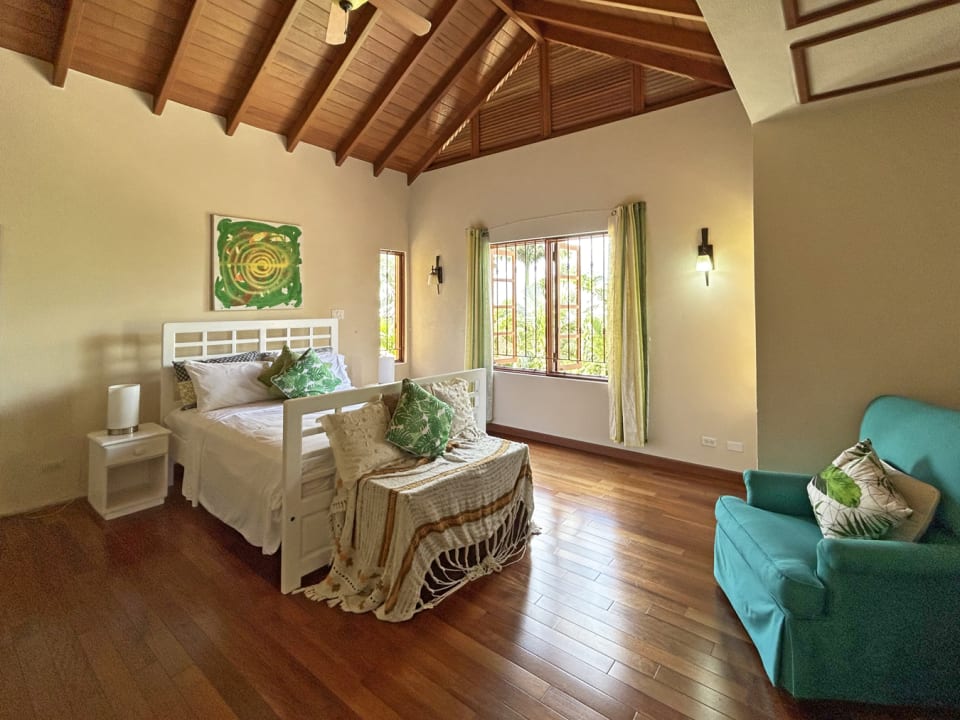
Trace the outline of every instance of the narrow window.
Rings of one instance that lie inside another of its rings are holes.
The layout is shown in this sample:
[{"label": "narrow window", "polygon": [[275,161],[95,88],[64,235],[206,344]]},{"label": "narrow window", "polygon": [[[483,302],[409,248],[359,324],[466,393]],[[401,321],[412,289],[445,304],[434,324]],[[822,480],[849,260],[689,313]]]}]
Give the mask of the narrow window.
[{"label": "narrow window", "polygon": [[494,364],[497,369],[598,378],[606,378],[606,303],[609,268],[607,233],[590,234],[491,244],[491,292]]},{"label": "narrow window", "polygon": [[393,354],[397,362],[405,362],[404,328],[405,306],[405,290],[404,253],[397,251],[381,250],[379,254],[379,332],[381,353]]}]

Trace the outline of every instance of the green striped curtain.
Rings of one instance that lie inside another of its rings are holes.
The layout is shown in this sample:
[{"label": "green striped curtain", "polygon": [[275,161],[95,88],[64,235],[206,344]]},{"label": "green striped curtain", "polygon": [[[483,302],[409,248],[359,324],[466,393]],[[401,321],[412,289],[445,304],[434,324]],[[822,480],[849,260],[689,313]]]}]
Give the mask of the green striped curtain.
[{"label": "green striped curtain", "polygon": [[611,276],[607,307],[609,423],[610,439],[630,447],[643,447],[647,441],[647,396],[648,382],[645,260],[645,202],[636,202],[617,207],[610,217],[609,226],[611,261]]},{"label": "green striped curtain", "polygon": [[493,421],[493,363],[492,340],[492,320],[490,294],[490,248],[489,233],[486,229],[470,227],[466,232],[468,247],[468,273],[465,365],[467,369],[486,368],[487,381],[486,385],[487,421]]}]

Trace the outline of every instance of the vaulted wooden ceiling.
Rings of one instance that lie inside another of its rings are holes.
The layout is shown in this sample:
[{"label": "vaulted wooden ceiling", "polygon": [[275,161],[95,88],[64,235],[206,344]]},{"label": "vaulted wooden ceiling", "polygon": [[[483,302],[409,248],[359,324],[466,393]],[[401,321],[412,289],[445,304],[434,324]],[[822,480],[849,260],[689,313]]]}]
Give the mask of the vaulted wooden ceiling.
[{"label": "vaulted wooden ceiling", "polygon": [[416,37],[371,3],[350,12],[348,39],[342,46],[325,43],[325,31],[331,6],[328,0],[0,0],[0,45],[52,63],[51,82],[62,87],[72,69],[151,94],[154,113],[161,114],[170,100],[224,117],[227,135],[243,123],[284,135],[288,152],[305,142],[333,151],[338,165],[350,157],[371,163],[377,176],[387,167],[406,174],[410,183],[423,171],[650,111],[732,88],[732,82],[694,0],[401,0],[403,5],[432,21],[430,33]]}]

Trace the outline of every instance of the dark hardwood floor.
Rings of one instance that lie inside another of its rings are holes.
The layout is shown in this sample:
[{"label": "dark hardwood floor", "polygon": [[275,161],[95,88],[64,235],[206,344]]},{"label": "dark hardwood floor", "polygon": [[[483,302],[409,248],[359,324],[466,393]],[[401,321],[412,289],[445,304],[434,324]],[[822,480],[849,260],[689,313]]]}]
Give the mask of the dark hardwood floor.
[{"label": "dark hardwood floor", "polygon": [[279,567],[201,509],[191,508],[174,490],[164,506],[105,523],[82,500],[34,514],[0,519],[0,718],[175,718],[537,718],[696,719],[753,718],[900,720],[957,717],[950,713],[838,703],[799,703],[769,685],[756,654],[712,577],[713,503],[720,494],[742,494],[741,485],[649,471],[549,445],[531,444],[536,487],[536,520],[542,529],[522,561],[472,584],[407,623],[391,624],[279,593]]}]

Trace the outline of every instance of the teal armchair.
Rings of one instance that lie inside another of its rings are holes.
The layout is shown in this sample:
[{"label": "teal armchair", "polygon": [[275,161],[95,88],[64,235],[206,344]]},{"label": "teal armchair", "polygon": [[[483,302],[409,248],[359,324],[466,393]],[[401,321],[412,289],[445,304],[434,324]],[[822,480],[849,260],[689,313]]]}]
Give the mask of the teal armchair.
[{"label": "teal armchair", "polygon": [[[960,707],[960,412],[901,397],[882,396],[870,403],[862,419],[860,437],[838,439],[838,447],[869,437],[880,456],[904,472],[939,488],[942,497],[932,526],[918,543],[877,540],[824,539],[814,518],[806,492],[810,475],[751,470],[744,473],[748,500],[724,496],[717,501],[714,575],[756,646],[770,681],[799,698],[841,699],[890,704],[923,704]],[[825,466],[832,458],[819,459]]]}]

